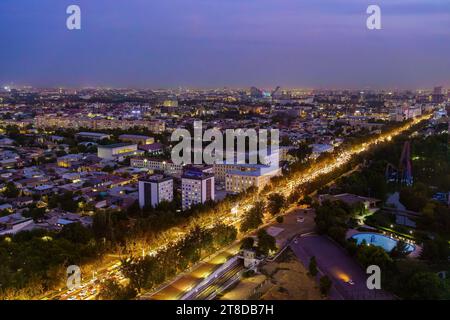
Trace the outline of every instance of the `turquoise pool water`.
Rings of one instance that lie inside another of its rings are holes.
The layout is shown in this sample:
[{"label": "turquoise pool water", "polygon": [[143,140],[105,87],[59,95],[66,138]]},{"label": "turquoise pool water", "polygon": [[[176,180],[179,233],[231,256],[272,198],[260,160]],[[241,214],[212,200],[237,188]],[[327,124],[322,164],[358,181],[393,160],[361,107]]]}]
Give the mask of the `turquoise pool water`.
[{"label": "turquoise pool water", "polygon": [[[356,234],[351,237],[357,241],[357,244],[361,244],[365,239],[365,243],[381,247],[388,252],[389,252],[396,246],[397,242],[398,241],[394,239],[384,235],[375,233],[358,233],[360,234]],[[408,244],[407,245],[406,251],[411,252],[415,250],[415,249],[414,245]]]}]

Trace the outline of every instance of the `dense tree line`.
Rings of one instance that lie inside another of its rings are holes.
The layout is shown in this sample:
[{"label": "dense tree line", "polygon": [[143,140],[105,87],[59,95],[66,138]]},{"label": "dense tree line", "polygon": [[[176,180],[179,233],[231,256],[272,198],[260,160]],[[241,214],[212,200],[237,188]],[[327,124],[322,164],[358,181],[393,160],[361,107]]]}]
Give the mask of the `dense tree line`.
[{"label": "dense tree line", "polygon": [[389,253],[380,247],[366,245],[364,242],[358,246],[354,243],[349,243],[349,252],[354,256],[364,269],[371,265],[376,265],[380,267],[381,271],[381,280],[382,288],[391,292],[403,299],[426,300],[450,299],[450,281],[440,279],[435,271],[427,264],[419,260],[409,259],[405,259],[396,255],[397,251],[395,248]]},{"label": "dense tree line", "polygon": [[346,233],[350,224],[361,214],[361,206],[357,205],[351,206],[341,201],[324,201],[321,205],[315,204],[315,209],[316,215],[315,217],[316,229],[319,234],[324,234],[329,236],[339,243],[345,245],[346,241]]},{"label": "dense tree line", "polygon": [[93,239],[92,230],[85,228],[79,224],[71,224],[64,227],[60,233],[51,232],[38,229],[30,231],[24,231],[12,236],[0,236],[0,297],[17,299],[26,298],[38,295],[59,285],[66,279],[65,272],[65,267],[72,264],[86,263],[96,258],[102,249]]}]

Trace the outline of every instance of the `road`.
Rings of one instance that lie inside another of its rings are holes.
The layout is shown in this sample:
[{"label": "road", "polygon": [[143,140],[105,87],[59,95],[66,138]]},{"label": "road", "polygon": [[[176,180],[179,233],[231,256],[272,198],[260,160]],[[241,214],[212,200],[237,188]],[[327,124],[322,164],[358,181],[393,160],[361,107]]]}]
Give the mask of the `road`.
[{"label": "road", "polygon": [[[323,274],[328,275],[333,282],[333,287],[329,297],[334,300],[367,300],[392,299],[393,297],[387,293],[381,290],[369,290],[366,284],[367,276],[365,272],[345,250],[333,241],[324,236],[314,235],[307,235],[309,236],[300,237],[289,245],[299,260],[308,268],[311,256],[315,256],[318,268]],[[354,283],[353,285],[349,283],[350,278]]]},{"label": "road", "polygon": [[123,284],[127,281],[120,271],[120,263],[117,262],[106,268],[101,269],[97,273],[93,274],[91,278],[86,280],[81,283],[80,287],[75,289],[69,290],[64,290],[52,292],[42,297],[41,296],[41,300],[94,300],[97,296],[100,289],[101,279],[114,279]]},{"label": "road", "polygon": [[[179,299],[188,292],[193,289],[203,281],[207,276],[211,274],[232,257],[239,253],[241,242],[238,240],[231,246],[219,252],[210,259],[202,262],[191,270],[184,273],[176,278],[168,284],[157,290],[141,295],[140,299],[171,300]],[[294,207],[287,211],[281,224],[273,220],[260,227],[270,230],[271,227],[277,228],[280,232],[275,236],[278,247],[281,247],[288,243],[294,236],[298,234],[310,232],[314,230],[314,214],[313,210],[305,210],[298,207]],[[248,235],[256,236],[257,231],[254,231]],[[303,219],[298,222],[300,217]]]},{"label": "road", "polygon": [[[414,125],[430,117],[430,114],[414,119],[412,123],[408,123],[388,134],[373,138],[366,142],[356,146],[348,150],[343,151],[330,162],[312,164],[310,168],[305,172],[297,173],[292,175],[286,185],[273,192],[283,193],[286,197],[302,185],[312,181],[318,177],[333,171],[349,162],[353,156],[366,151],[370,146],[389,141],[395,136],[400,134]],[[197,276],[193,276],[180,277],[179,283],[174,283],[171,290],[167,289],[164,294],[160,295],[161,298],[174,299],[194,285],[200,279],[204,279],[204,274]],[[236,203],[236,212],[231,212],[223,217],[223,222],[230,225],[237,225],[243,214],[250,206],[250,204],[244,205]],[[52,292],[44,296],[43,299],[53,298],[84,299],[77,291],[76,295],[66,290]],[[98,280],[100,281],[112,276],[116,277],[120,279],[121,275],[118,269],[113,275],[103,272],[99,272],[97,276]],[[87,281],[83,283],[83,291],[92,292],[99,287],[93,282]],[[211,272],[217,268],[217,265],[206,263],[204,273]],[[179,234],[172,239],[167,239],[167,243],[163,243],[158,247],[163,247],[167,245],[172,241],[178,240],[182,235]],[[218,221],[213,221],[212,224],[216,223]],[[88,293],[83,293],[83,295],[88,295]],[[221,259],[227,259],[226,256]]]}]

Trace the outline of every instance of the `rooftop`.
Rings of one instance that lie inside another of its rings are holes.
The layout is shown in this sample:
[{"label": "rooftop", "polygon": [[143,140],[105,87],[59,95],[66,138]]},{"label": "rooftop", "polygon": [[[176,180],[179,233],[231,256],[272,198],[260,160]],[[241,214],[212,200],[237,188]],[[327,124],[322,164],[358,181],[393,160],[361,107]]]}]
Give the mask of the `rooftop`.
[{"label": "rooftop", "polygon": [[99,145],[98,148],[109,149],[124,147],[129,146],[136,146],[135,144],[123,143],[114,143],[116,144],[103,145]]}]

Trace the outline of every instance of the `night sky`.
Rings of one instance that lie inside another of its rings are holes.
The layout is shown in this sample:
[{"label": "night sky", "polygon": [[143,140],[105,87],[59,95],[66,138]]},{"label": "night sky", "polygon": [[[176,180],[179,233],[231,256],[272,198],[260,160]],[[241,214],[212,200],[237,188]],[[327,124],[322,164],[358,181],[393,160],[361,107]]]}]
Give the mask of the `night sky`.
[{"label": "night sky", "polygon": [[[152,88],[184,86],[192,87],[249,86],[272,87],[278,85],[285,87],[346,88],[419,88],[440,85],[450,86],[450,0],[0,0],[0,84],[24,84],[38,86],[104,86]],[[71,4],[80,5],[82,12],[82,30],[70,31],[66,29],[66,7]],[[366,30],[366,10],[369,4],[378,4],[382,11],[382,30]]]}]

